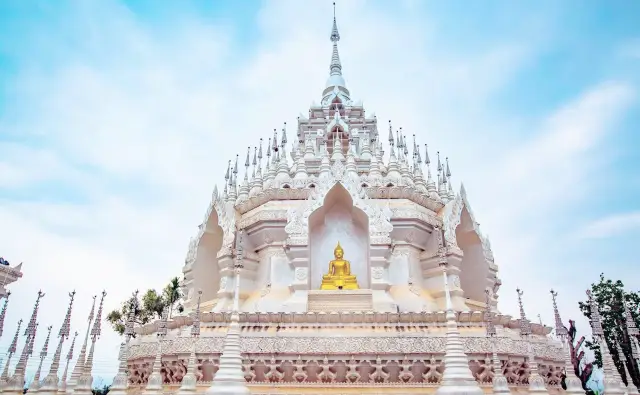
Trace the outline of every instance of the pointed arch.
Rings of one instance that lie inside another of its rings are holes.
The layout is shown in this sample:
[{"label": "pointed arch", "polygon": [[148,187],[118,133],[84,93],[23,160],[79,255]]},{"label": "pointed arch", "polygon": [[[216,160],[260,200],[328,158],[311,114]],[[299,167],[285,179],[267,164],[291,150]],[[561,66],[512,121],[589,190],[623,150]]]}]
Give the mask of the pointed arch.
[{"label": "pointed arch", "polygon": [[333,252],[336,245],[339,241],[345,252],[345,259],[351,261],[351,271],[357,277],[360,288],[370,288],[369,274],[370,270],[369,257],[369,217],[363,210],[355,205],[351,194],[339,181],[331,187],[322,200],[322,204],[310,214],[308,224],[309,230],[309,251],[311,271],[310,275],[311,289],[319,289],[323,274],[327,273],[329,261],[333,259]]}]

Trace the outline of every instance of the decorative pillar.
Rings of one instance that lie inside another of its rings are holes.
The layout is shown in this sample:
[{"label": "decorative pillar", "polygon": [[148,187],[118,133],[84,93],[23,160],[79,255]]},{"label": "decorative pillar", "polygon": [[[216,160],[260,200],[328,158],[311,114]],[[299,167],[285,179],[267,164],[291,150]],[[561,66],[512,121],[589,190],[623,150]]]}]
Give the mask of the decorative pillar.
[{"label": "decorative pillar", "polygon": [[483,395],[484,393],[475,379],[469,367],[469,363],[458,328],[449,290],[447,273],[448,265],[446,261],[441,261],[441,267],[445,293],[446,305],[446,337],[444,361],[444,369],[441,383],[436,391],[436,395]]},{"label": "decorative pillar", "polygon": [[23,349],[19,360],[13,375],[9,380],[3,392],[8,393],[12,393],[18,395],[22,395],[23,393],[25,382],[25,372],[29,356],[32,354],[34,341],[37,331],[37,317],[40,300],[46,295],[41,291],[38,291],[37,298],[31,317],[24,334],[26,336],[25,345]]},{"label": "decorative pillar", "polygon": [[69,364],[73,357],[73,352],[75,344],[78,334],[76,330],[71,346],[69,350],[66,358],[67,360],[63,374],[59,384],[57,392],[60,393],[65,393],[67,390],[67,381],[66,383],[67,377]]},{"label": "decorative pillar", "polygon": [[557,293],[552,289],[550,292],[552,297],[555,321],[555,330],[556,334],[561,340],[563,347],[565,362],[565,377],[566,393],[570,395],[584,395],[585,391],[582,387],[582,383],[580,379],[576,374],[572,362],[572,358],[569,344],[570,340],[567,329],[563,324],[560,316],[556,301]]},{"label": "decorative pillar", "polygon": [[491,295],[489,290],[485,290],[486,298],[485,315],[484,315],[486,331],[486,335],[490,338],[492,351],[492,358],[494,373],[493,380],[493,394],[510,394],[511,392],[509,388],[507,379],[503,374],[502,365],[497,353],[497,332],[493,321],[495,314],[491,310]]},{"label": "decorative pillar", "polygon": [[208,395],[250,395],[242,369],[241,342],[241,330],[239,320],[239,306],[240,276],[243,266],[243,240],[244,232],[239,232],[237,238],[235,274],[235,292],[233,308],[227,333],[225,338],[223,350],[220,360],[220,364],[219,369],[216,373],[212,385],[204,392]]},{"label": "decorative pillar", "polygon": [[17,328],[13,340],[9,347],[7,360],[3,371],[0,377],[0,391],[2,391],[6,385],[9,378],[8,373],[11,360],[13,355],[17,350],[17,343],[21,325],[23,321],[21,318],[18,322]]},{"label": "decorative pillar", "polygon": [[138,291],[136,290],[129,304],[129,309],[125,325],[124,332],[125,341],[121,345],[119,359],[119,365],[118,372],[114,378],[109,392],[113,395],[126,395],[129,382],[127,373],[128,351],[129,343],[134,334],[134,326],[135,312],[138,307]]},{"label": "decorative pillar", "polygon": [[168,309],[165,308],[162,314],[159,326],[156,333],[158,345],[157,346],[155,359],[152,366],[152,372],[148,379],[147,384],[143,393],[145,395],[161,395],[163,392],[163,381],[161,372],[162,364],[162,343],[167,333],[167,317]]},{"label": "decorative pillar", "polygon": [[39,392],[48,395],[52,395],[57,393],[58,383],[58,374],[59,366],[63,343],[70,335],[70,321],[75,294],[76,292],[74,291],[69,294],[70,300],[66,314],[58,334],[59,340],[49,371],[47,375],[42,382]]},{"label": "decorative pillar", "polygon": [[93,361],[95,349],[95,345],[101,333],[101,319],[104,299],[107,293],[103,290],[98,310],[97,315],[91,330],[91,346],[85,363],[83,367],[82,375],[78,378],[76,387],[73,389],[73,393],[77,395],[92,395],[92,390],[93,378],[92,373]]},{"label": "decorative pillar", "polygon": [[604,391],[609,395],[616,394],[614,395],[624,394],[623,385],[620,379],[616,376],[617,370],[611,356],[608,346],[604,337],[604,331],[602,327],[601,319],[598,305],[589,289],[586,292],[590,307],[590,322],[592,330],[592,335],[594,339],[600,347],[603,365],[603,379]]},{"label": "decorative pillar", "polygon": [[196,348],[200,333],[200,304],[202,291],[199,291],[197,306],[193,316],[193,322],[191,330],[192,342],[191,351],[187,368],[187,372],[182,379],[181,386],[177,394],[178,395],[187,395],[194,394],[197,389],[197,378],[195,374],[197,369]]},{"label": "decorative pillar", "polygon": [[540,375],[538,369],[538,365],[535,358],[531,335],[532,335],[531,324],[527,318],[524,311],[522,300],[523,291],[518,288],[517,290],[519,307],[520,309],[520,335],[527,340],[528,348],[528,359],[530,371],[529,380],[529,393],[536,394],[549,394],[549,393],[545,385],[544,379]]},{"label": "decorative pillar", "polygon": [[86,332],[83,344],[70,378],[66,386],[68,392],[73,392],[73,390],[77,384],[78,380],[83,372],[86,356],[87,345],[90,333],[92,327],[92,323],[94,318],[95,306],[97,295],[93,295],[93,300],[92,307],[88,319],[88,323]]}]

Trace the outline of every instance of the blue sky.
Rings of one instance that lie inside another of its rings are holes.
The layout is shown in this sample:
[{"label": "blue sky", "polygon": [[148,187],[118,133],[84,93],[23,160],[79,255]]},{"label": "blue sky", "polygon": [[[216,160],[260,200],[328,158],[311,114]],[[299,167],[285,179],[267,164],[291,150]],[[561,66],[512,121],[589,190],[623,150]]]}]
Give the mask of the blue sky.
[{"label": "blue sky", "polygon": [[[0,3],[0,224],[0,252],[13,263],[24,261],[24,279],[10,288],[14,292],[1,345],[9,344],[17,320],[28,316],[38,287],[47,291],[40,320],[57,328],[63,318],[67,292],[75,287],[78,299],[72,325],[83,333],[91,295],[106,287],[108,309],[115,307],[133,288],[158,287],[180,272],[189,240],[201,220],[215,183],[222,182],[226,161],[286,121],[290,124],[320,98],[330,59],[331,1],[228,1],[13,1]],[[382,124],[388,119],[450,158],[455,183],[464,182],[479,223],[490,236],[503,281],[500,303],[502,312],[517,314],[515,287],[523,287],[528,315],[553,323],[549,288],[557,289],[563,318],[580,318],[576,302],[600,272],[623,281],[633,290],[640,288],[634,244],[640,235],[640,149],[640,103],[640,29],[637,25],[640,2],[541,1],[527,4],[502,1],[487,2],[337,1],[343,73],[353,96],[363,100],[369,114],[375,112]],[[116,369],[118,338],[107,329],[97,349],[96,375],[109,381]],[[578,320],[579,329],[587,329],[585,320]]]}]

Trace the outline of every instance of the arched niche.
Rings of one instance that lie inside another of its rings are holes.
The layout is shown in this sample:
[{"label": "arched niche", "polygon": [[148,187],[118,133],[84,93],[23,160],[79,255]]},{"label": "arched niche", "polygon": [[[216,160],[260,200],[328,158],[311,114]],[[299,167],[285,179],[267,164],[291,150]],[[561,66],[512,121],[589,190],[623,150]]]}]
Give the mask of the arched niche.
[{"label": "arched niche", "polygon": [[196,261],[195,261],[192,269],[193,273],[193,286],[195,290],[202,290],[202,302],[206,302],[215,299],[219,290],[220,280],[220,276],[217,255],[222,246],[223,236],[223,231],[218,222],[217,211],[213,210],[206,224],[204,232],[200,239],[197,249]]},{"label": "arched niche", "polygon": [[310,289],[319,289],[322,281],[322,276],[328,272],[328,263],[334,259],[334,249],[339,241],[345,253],[344,259],[351,261],[351,273],[356,275],[359,287],[365,289],[370,288],[369,270],[369,243],[368,216],[360,209],[354,206],[353,201],[349,193],[340,183],[336,184],[326,195],[322,206],[313,212],[309,218],[310,280]]},{"label": "arched niche", "polygon": [[460,281],[460,285],[464,292],[464,297],[481,302],[485,302],[485,290],[487,286],[487,275],[489,268],[488,263],[485,258],[481,240],[475,229],[472,219],[465,205],[461,212],[461,220],[455,231],[457,243],[463,252],[463,258],[461,264]]}]

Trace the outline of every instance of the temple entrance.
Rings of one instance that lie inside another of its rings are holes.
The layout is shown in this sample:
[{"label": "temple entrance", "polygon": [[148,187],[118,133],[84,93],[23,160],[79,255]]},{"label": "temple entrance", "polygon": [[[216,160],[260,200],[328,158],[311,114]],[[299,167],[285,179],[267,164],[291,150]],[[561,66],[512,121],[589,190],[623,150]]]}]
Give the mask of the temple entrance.
[{"label": "temple entrance", "polygon": [[339,241],[344,252],[344,259],[350,261],[351,274],[357,277],[358,286],[365,289],[370,288],[369,275],[369,244],[368,217],[363,211],[353,205],[353,201],[349,192],[338,182],[326,195],[323,206],[313,212],[309,218],[310,282],[311,289],[320,289],[323,275],[327,274],[329,269],[329,262],[335,259],[334,251]]}]

